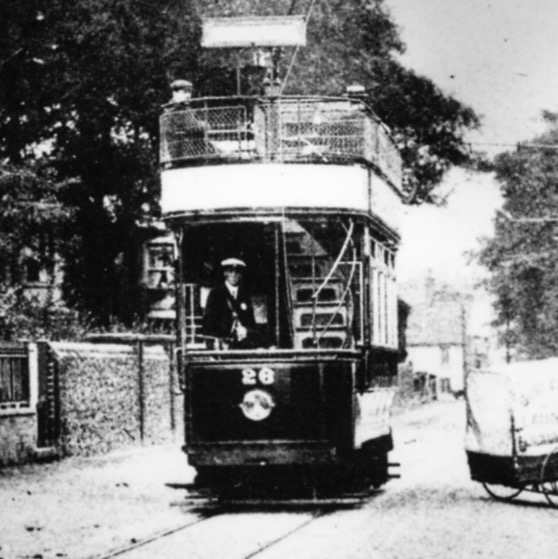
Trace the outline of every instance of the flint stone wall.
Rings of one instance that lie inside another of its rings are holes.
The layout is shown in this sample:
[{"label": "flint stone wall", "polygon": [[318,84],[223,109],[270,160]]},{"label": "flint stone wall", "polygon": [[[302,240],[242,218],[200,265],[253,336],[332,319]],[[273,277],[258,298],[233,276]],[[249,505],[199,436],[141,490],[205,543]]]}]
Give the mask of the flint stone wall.
[{"label": "flint stone wall", "polygon": [[60,449],[66,455],[87,455],[106,452],[131,446],[173,443],[181,444],[182,439],[182,398],[178,388],[178,383],[167,352],[161,345],[144,345],[142,352],[136,344],[62,343],[51,343],[52,356],[57,367],[60,409]]}]

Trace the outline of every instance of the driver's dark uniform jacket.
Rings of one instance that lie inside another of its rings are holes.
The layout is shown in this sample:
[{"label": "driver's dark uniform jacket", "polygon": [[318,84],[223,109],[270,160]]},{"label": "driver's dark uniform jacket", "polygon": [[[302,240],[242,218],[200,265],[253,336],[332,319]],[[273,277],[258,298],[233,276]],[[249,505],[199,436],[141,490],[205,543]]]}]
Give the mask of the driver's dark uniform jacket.
[{"label": "driver's dark uniform jacket", "polygon": [[205,335],[212,336],[234,343],[238,343],[235,330],[237,321],[249,331],[249,337],[251,331],[255,330],[255,319],[252,304],[248,293],[244,290],[242,286],[238,287],[236,298],[234,298],[227,288],[225,284],[223,283],[212,290],[208,296],[203,321],[203,332]]}]

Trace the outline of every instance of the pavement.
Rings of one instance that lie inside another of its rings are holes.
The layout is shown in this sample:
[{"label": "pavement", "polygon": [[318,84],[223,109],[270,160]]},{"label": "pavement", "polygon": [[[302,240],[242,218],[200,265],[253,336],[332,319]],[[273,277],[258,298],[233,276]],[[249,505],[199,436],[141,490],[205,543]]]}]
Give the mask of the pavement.
[{"label": "pavement", "polygon": [[184,511],[176,505],[184,495],[184,491],[173,489],[171,485],[188,483],[193,480],[194,470],[189,467],[179,445],[148,447],[86,458],[70,458],[47,464],[34,464],[0,469],[0,559],[46,559],[66,557],[73,559],[93,557],[103,552],[121,547],[146,536],[184,522]]}]

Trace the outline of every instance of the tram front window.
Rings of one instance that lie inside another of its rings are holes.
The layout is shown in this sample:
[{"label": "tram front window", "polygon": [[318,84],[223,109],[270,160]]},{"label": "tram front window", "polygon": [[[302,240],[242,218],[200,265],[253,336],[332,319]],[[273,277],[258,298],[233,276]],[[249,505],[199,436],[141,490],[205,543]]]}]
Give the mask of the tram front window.
[{"label": "tram front window", "polygon": [[216,222],[191,225],[185,228],[182,245],[184,300],[183,316],[187,345],[200,349],[253,349],[268,348],[291,349],[338,348],[352,347],[360,336],[362,277],[359,255],[359,248],[353,226],[349,223],[331,219],[319,221],[282,220],[265,222]]}]

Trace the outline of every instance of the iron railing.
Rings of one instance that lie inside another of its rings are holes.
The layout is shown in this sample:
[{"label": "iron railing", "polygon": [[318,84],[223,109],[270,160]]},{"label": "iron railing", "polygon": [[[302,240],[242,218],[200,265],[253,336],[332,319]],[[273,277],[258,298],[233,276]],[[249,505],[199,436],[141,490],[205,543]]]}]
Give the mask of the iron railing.
[{"label": "iron railing", "polygon": [[160,118],[160,161],[165,168],[200,161],[236,162],[240,161],[293,163],[297,162],[350,164],[359,161],[374,165],[395,187],[400,187],[402,175],[400,154],[385,126],[360,102],[348,99],[316,98],[290,98],[282,97],[266,99],[237,97],[228,99],[218,98],[196,99],[189,103],[168,106]]}]

